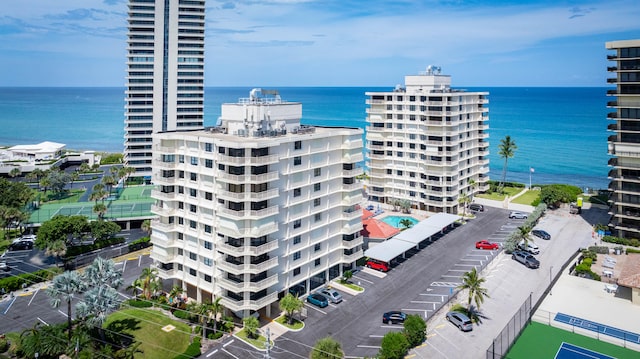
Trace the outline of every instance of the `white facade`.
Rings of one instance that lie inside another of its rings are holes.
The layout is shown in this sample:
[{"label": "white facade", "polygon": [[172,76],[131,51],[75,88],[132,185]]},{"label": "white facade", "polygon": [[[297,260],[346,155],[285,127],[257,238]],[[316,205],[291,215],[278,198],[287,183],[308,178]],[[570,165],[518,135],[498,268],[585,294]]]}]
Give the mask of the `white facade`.
[{"label": "white facade", "polygon": [[440,74],[440,68],[430,66],[427,71],[418,75],[405,76],[405,87],[398,86],[395,90],[387,92],[367,92],[367,142],[369,177],[367,192],[370,200],[386,203],[408,200],[414,208],[434,212],[459,213],[459,197],[488,189],[489,158],[487,92],[469,92],[452,89],[450,76]]},{"label": "white facade", "polygon": [[168,131],[203,129],[204,71],[204,54],[205,0],[129,0],[128,23],[127,87],[125,93],[125,119],[124,158],[126,166],[135,168],[137,177],[146,177],[151,176],[153,133]]},{"label": "white facade", "polygon": [[157,201],[152,210],[159,218],[152,222],[152,257],[159,268],[161,277],[183,286],[189,296],[200,301],[209,301],[221,295],[224,306],[237,313],[263,309],[270,315],[271,306],[292,286],[303,283],[308,290],[341,275],[344,268],[350,268],[362,255],[361,219],[362,185],[354,178],[363,171],[355,167],[362,159],[362,129],[304,127],[300,125],[302,104],[282,101],[274,91],[253,90],[250,97],[222,107],[221,126],[198,131],[160,133],[154,136],[154,183],[158,188],[151,194]]}]

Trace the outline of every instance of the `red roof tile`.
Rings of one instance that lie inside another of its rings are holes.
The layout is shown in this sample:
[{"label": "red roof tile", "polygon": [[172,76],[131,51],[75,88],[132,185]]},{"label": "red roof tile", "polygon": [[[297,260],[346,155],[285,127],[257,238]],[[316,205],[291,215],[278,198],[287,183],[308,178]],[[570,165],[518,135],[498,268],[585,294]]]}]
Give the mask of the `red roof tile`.
[{"label": "red roof tile", "polygon": [[361,233],[365,237],[377,239],[387,239],[392,237],[400,232],[400,230],[381,221],[373,218],[363,219],[363,229]]}]

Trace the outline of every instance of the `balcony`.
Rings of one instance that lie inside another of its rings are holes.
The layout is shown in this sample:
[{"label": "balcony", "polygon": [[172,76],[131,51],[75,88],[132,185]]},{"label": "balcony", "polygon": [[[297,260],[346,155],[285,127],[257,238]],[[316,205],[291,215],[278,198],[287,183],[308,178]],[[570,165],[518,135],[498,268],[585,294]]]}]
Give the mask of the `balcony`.
[{"label": "balcony", "polygon": [[226,296],[224,296],[221,302],[225,307],[235,312],[247,309],[250,310],[258,310],[272,303],[277,302],[278,298],[278,292],[275,292],[257,300],[235,300]]},{"label": "balcony", "polygon": [[351,263],[355,262],[359,259],[363,257],[363,251],[357,251],[357,252],[350,255],[347,255],[343,254],[342,257],[342,261],[344,262]]},{"label": "balcony", "polygon": [[152,198],[160,200],[164,200],[168,201],[175,200],[176,196],[176,192],[163,192],[159,190],[152,190],[151,195]]},{"label": "balcony", "polygon": [[343,169],[342,172],[342,177],[355,177],[362,174],[364,172],[362,168],[356,168],[349,170]]},{"label": "balcony", "polygon": [[351,184],[342,184],[342,189],[343,191],[347,191],[362,190],[363,188],[363,184],[359,182],[355,182]]},{"label": "balcony", "polygon": [[259,237],[264,235],[268,235],[274,233],[278,231],[278,224],[275,222],[270,222],[261,226],[240,227],[238,224],[242,224],[242,222],[239,223],[223,221],[219,223],[218,231],[223,234],[229,236],[237,238],[240,237]]},{"label": "balcony", "polygon": [[152,220],[151,223],[151,229],[156,230],[164,232],[169,232],[175,230],[175,225],[173,224],[164,223],[157,220]]},{"label": "balcony", "polygon": [[278,240],[272,240],[264,244],[257,246],[249,246],[245,245],[241,246],[234,246],[230,244],[226,243],[216,243],[216,249],[222,252],[230,255],[235,257],[248,255],[255,256],[266,254],[278,248]]},{"label": "balcony", "polygon": [[363,244],[364,242],[364,237],[358,237],[354,239],[350,241],[348,241],[343,239],[342,244],[342,248],[345,249],[352,249]]},{"label": "balcony", "polygon": [[260,273],[277,266],[278,264],[278,256],[257,264],[245,263],[234,263],[221,259],[217,262],[218,268],[231,273],[238,274],[248,273],[255,274]]},{"label": "balcony", "polygon": [[278,274],[273,274],[271,276],[256,282],[238,282],[225,278],[218,278],[218,284],[223,287],[234,292],[242,292],[249,291],[256,292],[261,290],[266,289],[273,285],[278,283]]},{"label": "balcony", "polygon": [[617,107],[617,101],[610,101],[608,102],[607,103],[607,107]]},{"label": "balcony", "polygon": [[177,269],[168,269],[156,268],[158,272],[158,276],[161,278],[165,279],[169,279],[178,278],[178,273],[179,273]]},{"label": "balcony", "polygon": [[175,209],[171,208],[169,208],[161,207],[155,204],[151,206],[151,212],[154,214],[161,216],[170,216],[175,214]]},{"label": "balcony", "polygon": [[155,166],[160,169],[174,169],[178,167],[178,163],[176,162],[166,162],[159,160],[157,160],[153,162]]}]

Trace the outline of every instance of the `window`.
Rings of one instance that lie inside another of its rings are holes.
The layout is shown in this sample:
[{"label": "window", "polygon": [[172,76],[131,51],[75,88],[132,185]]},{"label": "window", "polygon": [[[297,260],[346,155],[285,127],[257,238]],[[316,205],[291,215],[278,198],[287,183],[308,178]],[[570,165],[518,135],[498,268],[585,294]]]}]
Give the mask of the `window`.
[{"label": "window", "polygon": [[184,238],[184,237],[183,233],[178,233],[178,238],[179,240],[183,240]]},{"label": "window", "polygon": [[213,144],[211,143],[205,143],[205,151],[208,152],[212,152],[213,150]]},{"label": "window", "polygon": [[212,266],[213,260],[211,258],[203,257],[203,263],[207,266]]},{"label": "window", "polygon": [[301,219],[298,219],[293,222],[293,228],[296,229],[301,227]]},{"label": "window", "polygon": [[295,141],[294,145],[294,149],[297,150],[303,149],[302,148],[302,142],[300,141]]},{"label": "window", "polygon": [[184,155],[179,155],[179,163],[184,163],[185,161]]},{"label": "window", "polygon": [[213,168],[213,160],[209,159],[205,159],[205,167],[208,168]]},{"label": "window", "polygon": [[191,268],[189,268],[189,274],[192,276],[196,276],[196,270]]},{"label": "window", "polygon": [[316,252],[320,250],[321,249],[321,245],[320,243],[316,243],[314,246],[314,252]]},{"label": "window", "polygon": [[178,208],[180,209],[184,209],[184,202],[178,202]]},{"label": "window", "polygon": [[301,189],[299,188],[295,188],[293,192],[294,197],[298,197],[301,196]]},{"label": "window", "polygon": [[184,225],[184,218],[182,217],[178,217],[178,224],[180,225]]},{"label": "window", "polygon": [[188,221],[190,222],[190,228],[195,229],[197,228],[197,222],[192,220]]},{"label": "window", "polygon": [[192,204],[190,206],[190,212],[195,213],[197,212],[197,206]]},{"label": "window", "polygon": [[316,213],[314,216],[314,221],[316,222],[321,221],[322,217],[322,214],[320,213]]},{"label": "window", "polygon": [[[204,229],[205,233],[212,233],[212,226],[208,225],[204,225]],[[206,249],[211,249],[212,248],[208,248]],[[206,241],[205,243],[207,243]],[[206,244],[205,247],[206,248]]]},{"label": "window", "polygon": [[321,264],[321,260],[322,259],[319,258],[315,259],[314,264],[315,267],[316,265],[316,267],[320,265]]},{"label": "window", "polygon": [[197,190],[192,188],[190,188],[189,191],[191,197],[197,197]]},{"label": "window", "polygon": [[296,268],[293,271],[293,275],[296,276],[300,274],[301,272],[300,267]]},{"label": "window", "polygon": [[293,260],[295,261],[300,259],[301,257],[301,252],[299,251],[293,253]]},{"label": "window", "polygon": [[178,255],[181,256],[183,255],[183,250],[182,248],[178,248]]},{"label": "window", "polygon": [[197,260],[197,254],[193,252],[189,252],[189,258],[192,260]]},{"label": "window", "polygon": [[210,202],[213,198],[212,193],[210,192],[205,192],[205,198],[206,200],[210,200]]},{"label": "window", "polygon": [[184,174],[186,173],[183,171],[179,171],[178,173],[178,177],[180,178],[184,178],[185,176]]},{"label": "window", "polygon": [[195,173],[191,172],[190,175],[190,180],[193,181],[197,181],[197,173]]},{"label": "window", "polygon": [[301,158],[300,156],[296,156],[295,158],[294,156],[294,166],[302,165],[301,164]]},{"label": "window", "polygon": [[210,250],[212,250],[212,242],[206,241],[204,241],[203,244],[204,248]]},{"label": "window", "polygon": [[321,168],[315,168],[314,171],[314,177],[318,177],[321,176]]},{"label": "window", "polygon": [[295,235],[297,236],[294,236],[293,240],[293,244],[295,245],[300,243],[301,241],[301,236],[299,235]]},{"label": "window", "polygon": [[317,207],[321,205],[321,200],[320,198],[316,198],[315,200],[314,198],[314,207]]},{"label": "window", "polygon": [[392,169],[387,169],[386,172],[388,175],[392,175]]},{"label": "window", "polygon": [[315,183],[314,186],[314,191],[316,191],[316,192],[321,190],[321,183]]},{"label": "window", "polygon": [[198,158],[196,157],[190,157],[190,161],[191,165],[197,166],[198,164]]},{"label": "window", "polygon": [[205,274],[204,277],[205,281],[208,282],[212,282],[212,277],[209,275]]}]

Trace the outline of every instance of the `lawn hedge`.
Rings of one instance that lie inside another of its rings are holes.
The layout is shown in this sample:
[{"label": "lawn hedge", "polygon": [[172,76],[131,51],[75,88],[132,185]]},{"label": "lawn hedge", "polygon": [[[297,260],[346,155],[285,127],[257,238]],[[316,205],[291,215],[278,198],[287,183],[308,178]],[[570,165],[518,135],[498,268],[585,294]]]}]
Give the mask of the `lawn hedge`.
[{"label": "lawn hedge", "polygon": [[640,240],[636,238],[622,238],[613,236],[609,236],[605,235],[604,237],[603,235],[602,241],[606,242],[611,243],[629,246],[636,247],[640,247]]},{"label": "lawn hedge", "polygon": [[86,245],[74,246],[70,246],[67,248],[66,257],[68,258],[76,256],[82,254],[97,250],[117,244],[121,244],[125,242],[125,239],[121,237],[115,237],[111,238],[105,239],[95,241],[94,244]]},{"label": "lawn hedge", "polygon": [[128,246],[130,252],[136,251],[151,246],[150,237],[143,237],[139,239],[130,243]]},{"label": "lawn hedge", "polygon": [[28,286],[45,281],[50,280],[56,275],[62,272],[62,269],[58,268],[51,268],[44,270],[39,270],[32,273],[24,273],[1,279],[0,280],[0,289],[4,289],[6,293],[8,293],[20,289],[24,286]]}]

